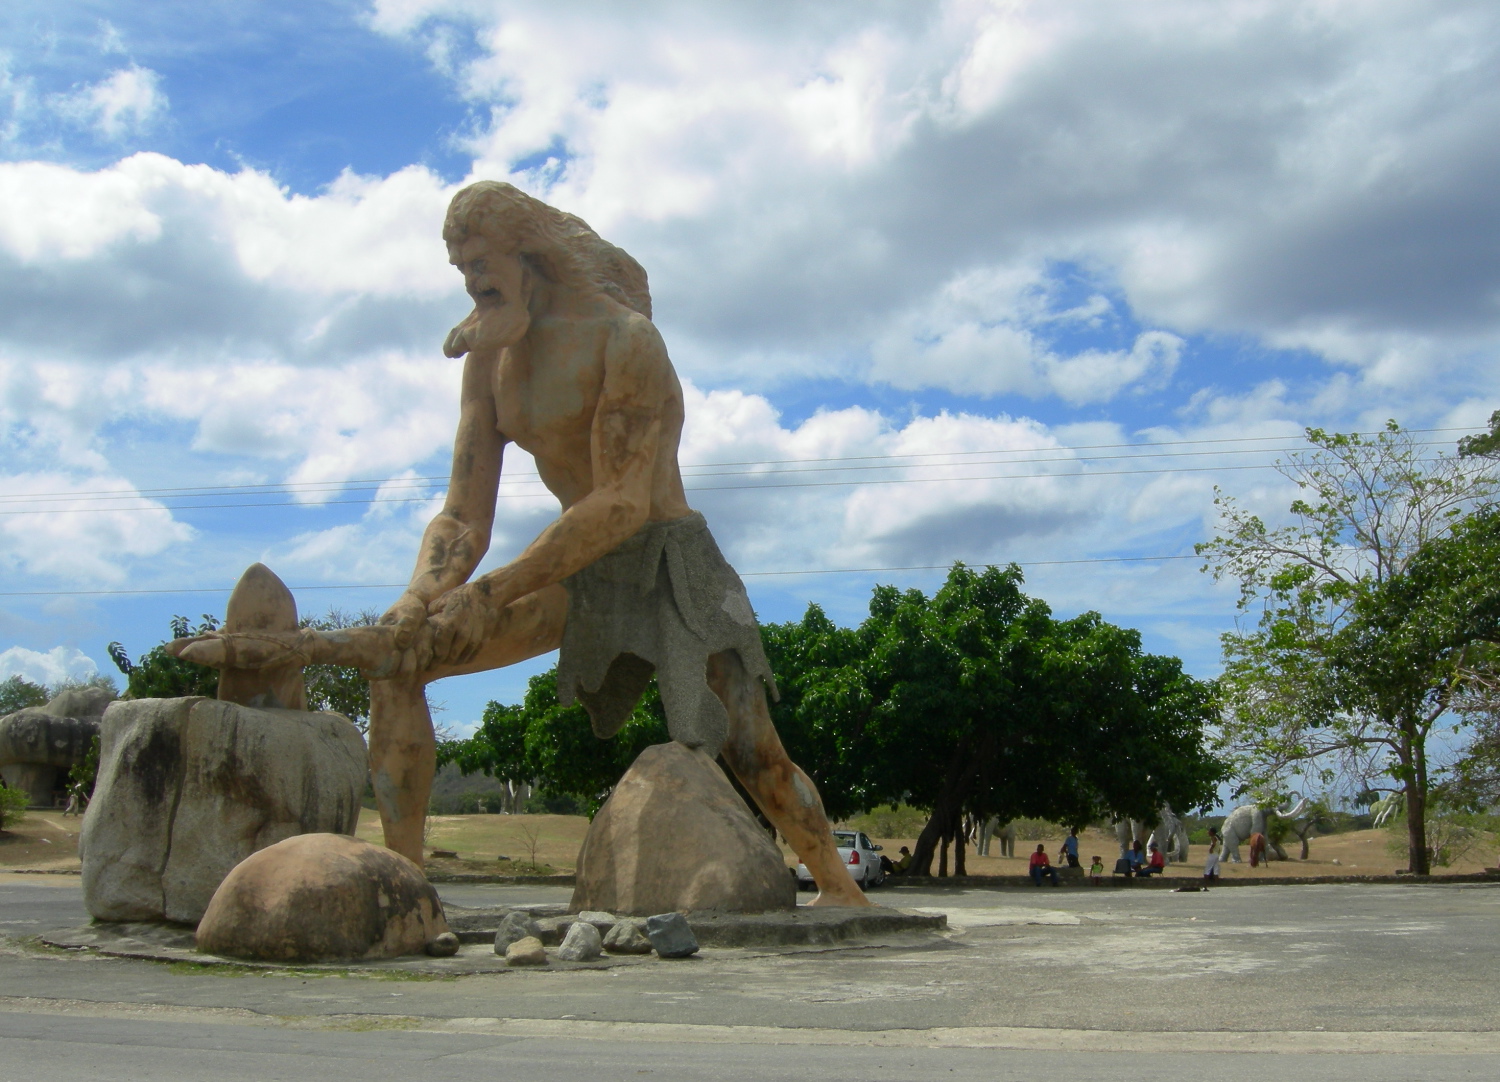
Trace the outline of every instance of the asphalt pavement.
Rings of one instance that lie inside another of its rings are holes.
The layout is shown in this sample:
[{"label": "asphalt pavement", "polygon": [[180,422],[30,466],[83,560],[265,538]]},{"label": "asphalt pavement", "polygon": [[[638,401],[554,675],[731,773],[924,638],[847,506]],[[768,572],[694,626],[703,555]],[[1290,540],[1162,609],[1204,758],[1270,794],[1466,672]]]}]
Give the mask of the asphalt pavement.
[{"label": "asphalt pavement", "polygon": [[[772,951],[706,950],[695,959],[596,971],[523,971],[440,979],[249,971],[118,959],[41,948],[32,937],[87,921],[76,882],[0,874],[0,1082],[93,1076],[115,1079],[241,1078],[422,1079],[806,1078],[1035,1078],[1056,1072],[1133,1079],[1300,1079],[1493,1078],[1500,1069],[1500,885],[1339,885],[1234,887],[1196,893],[1125,889],[883,890],[873,896],[884,903],[946,911],[952,931],[888,944]],[[566,901],[566,889],[449,884],[439,889],[449,904],[470,906]]]}]

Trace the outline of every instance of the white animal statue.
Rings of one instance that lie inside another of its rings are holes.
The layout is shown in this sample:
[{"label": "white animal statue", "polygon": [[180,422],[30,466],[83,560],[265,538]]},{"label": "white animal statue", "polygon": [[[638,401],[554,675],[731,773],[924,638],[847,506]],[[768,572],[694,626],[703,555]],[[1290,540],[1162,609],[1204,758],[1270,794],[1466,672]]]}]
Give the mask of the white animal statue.
[{"label": "white animal statue", "polygon": [[1398,792],[1393,792],[1371,805],[1371,811],[1374,817],[1373,826],[1377,828],[1383,827],[1404,811],[1404,793]]},{"label": "white animal statue", "polygon": [[[1304,796],[1296,806],[1288,810],[1268,809],[1253,804],[1236,807],[1226,818],[1221,828],[1222,847],[1221,860],[1240,863],[1239,847],[1255,833],[1267,834],[1267,815],[1275,814],[1290,819],[1302,813],[1310,801]],[[1286,860],[1285,852],[1271,842],[1267,835],[1268,849],[1277,859]]]},{"label": "white animal statue", "polygon": [[1125,855],[1138,840],[1145,851],[1153,843],[1159,846],[1167,862],[1184,862],[1188,859],[1189,843],[1187,829],[1167,804],[1159,808],[1157,825],[1153,831],[1143,822],[1132,820],[1116,820],[1114,825],[1121,856]]},{"label": "white animal statue", "polygon": [[1015,829],[1012,823],[1001,824],[997,816],[992,816],[979,825],[976,843],[976,854],[982,856],[990,856],[991,840],[998,839],[1000,843],[1000,856],[1014,857]]}]

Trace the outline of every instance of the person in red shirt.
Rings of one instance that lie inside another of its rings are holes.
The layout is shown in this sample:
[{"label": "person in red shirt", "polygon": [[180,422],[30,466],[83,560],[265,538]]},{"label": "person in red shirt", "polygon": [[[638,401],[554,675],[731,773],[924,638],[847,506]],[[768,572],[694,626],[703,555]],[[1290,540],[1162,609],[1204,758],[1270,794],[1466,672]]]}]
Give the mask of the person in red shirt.
[{"label": "person in red shirt", "polygon": [[1059,886],[1059,875],[1057,869],[1051,866],[1050,861],[1046,853],[1044,845],[1039,844],[1031,856],[1029,869],[1031,877],[1035,886],[1040,887],[1044,876],[1050,875],[1053,886]]},{"label": "person in red shirt", "polygon": [[1163,874],[1165,867],[1164,855],[1157,844],[1153,843],[1150,847],[1150,853],[1148,863],[1137,872],[1137,876],[1144,877]]}]

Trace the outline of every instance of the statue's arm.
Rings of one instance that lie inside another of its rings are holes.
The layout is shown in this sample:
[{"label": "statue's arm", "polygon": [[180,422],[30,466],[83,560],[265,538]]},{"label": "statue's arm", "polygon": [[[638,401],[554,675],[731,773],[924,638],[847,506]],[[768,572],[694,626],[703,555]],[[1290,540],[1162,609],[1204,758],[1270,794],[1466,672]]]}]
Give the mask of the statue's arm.
[{"label": "statue's arm", "polygon": [[460,418],[455,439],[449,488],[443,509],[433,518],[424,532],[414,572],[403,596],[383,618],[382,623],[397,625],[400,645],[425,619],[429,603],[467,580],[487,552],[491,538],[505,438],[498,430],[492,378],[497,355],[491,350],[469,352],[463,375]]},{"label": "statue's arm", "polygon": [[477,649],[485,624],[518,599],[560,581],[592,563],[638,532],[648,520],[652,503],[652,484],[664,411],[676,383],[661,339],[650,322],[634,319],[614,333],[606,349],[604,380],[590,433],[593,486],[589,494],[564,510],[516,559],[433,604],[436,657],[459,661]]}]

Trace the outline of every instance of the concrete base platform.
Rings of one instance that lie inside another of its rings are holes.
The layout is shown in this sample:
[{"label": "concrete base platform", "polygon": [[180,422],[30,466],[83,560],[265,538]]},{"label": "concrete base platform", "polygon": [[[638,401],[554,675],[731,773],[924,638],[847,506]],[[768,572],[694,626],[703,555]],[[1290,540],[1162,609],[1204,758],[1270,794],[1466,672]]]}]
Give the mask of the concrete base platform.
[{"label": "concrete base platform", "polygon": [[[172,924],[96,922],[73,929],[42,934],[41,941],[54,948],[90,950],[108,956],[216,966],[238,966],[271,970],[395,971],[439,977],[516,971],[494,954],[492,946],[499,923],[512,908],[467,908],[450,904],[445,907],[451,929],[460,937],[461,951],[450,959],[414,956],[370,962],[280,963],[226,958],[197,952],[192,927]],[[688,918],[701,947],[795,951],[798,947],[869,946],[898,941],[908,946],[947,930],[947,917],[940,913],[881,908],[859,909],[800,907],[794,911],[759,914],[699,913]],[[558,946],[576,918],[562,904],[512,907],[529,914],[540,925],[544,944]],[[654,955],[606,955],[590,963],[566,963],[550,957],[547,969],[598,969],[659,962]]]}]

